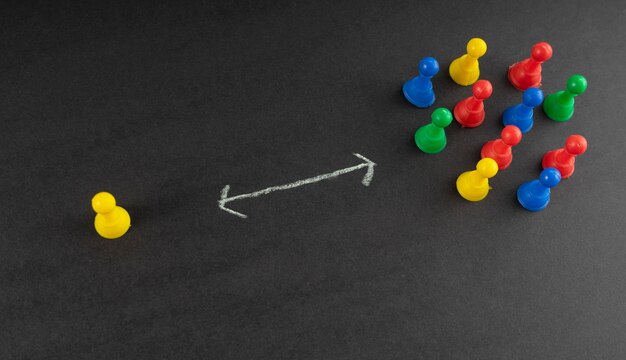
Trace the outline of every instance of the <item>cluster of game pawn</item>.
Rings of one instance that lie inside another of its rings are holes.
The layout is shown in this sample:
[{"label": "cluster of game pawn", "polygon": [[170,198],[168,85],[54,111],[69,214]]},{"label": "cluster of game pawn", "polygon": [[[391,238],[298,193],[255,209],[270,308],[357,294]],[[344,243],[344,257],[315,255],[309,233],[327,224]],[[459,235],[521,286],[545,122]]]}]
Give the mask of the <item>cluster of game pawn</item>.
[{"label": "cluster of game pawn", "polygon": [[[547,42],[541,42],[533,45],[530,57],[510,66],[508,70],[508,80],[517,89],[523,91],[522,102],[506,109],[502,115],[503,128],[500,138],[484,143],[481,152],[481,159],[474,170],[461,173],[456,182],[457,191],[465,199],[471,201],[481,201],[489,194],[489,179],[495,176],[498,171],[508,168],[513,159],[512,150],[533,127],[533,109],[541,104],[546,116],[555,121],[564,122],[573,118],[575,98],[587,89],[587,80],[582,75],[573,75],[568,79],[566,89],[544,97],[543,93],[540,89],[542,77],[542,64],[552,57],[552,48]],[[487,44],[481,38],[472,38],[467,45],[467,53],[456,59],[449,65],[449,74],[456,83],[463,86],[473,85],[472,95],[456,104],[452,113],[447,108],[438,108],[432,114],[430,124],[420,127],[415,133],[414,137],[417,147],[422,151],[429,154],[439,153],[445,148],[447,141],[444,129],[451,124],[453,117],[464,128],[476,128],[484,122],[485,114],[484,102],[492,95],[492,84],[487,80],[479,80],[479,60],[487,51]],[[571,135],[566,140],[564,147],[546,152],[542,160],[543,170],[538,179],[521,184],[517,191],[518,202],[527,210],[538,211],[545,209],[550,202],[550,190],[563,179],[570,177],[574,172],[576,156],[584,153],[587,148],[587,141],[582,135]],[[438,61],[431,57],[426,57],[419,62],[419,75],[403,84],[403,93],[408,101],[419,108],[427,108],[434,104],[435,98],[431,80],[439,71]]]}]

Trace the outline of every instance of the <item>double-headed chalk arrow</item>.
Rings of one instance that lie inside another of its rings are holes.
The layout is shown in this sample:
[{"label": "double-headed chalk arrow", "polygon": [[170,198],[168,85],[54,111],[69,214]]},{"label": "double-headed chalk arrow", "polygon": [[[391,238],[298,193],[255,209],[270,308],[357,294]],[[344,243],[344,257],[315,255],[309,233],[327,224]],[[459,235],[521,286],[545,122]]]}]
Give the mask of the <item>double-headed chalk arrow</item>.
[{"label": "double-headed chalk arrow", "polygon": [[347,173],[367,167],[367,171],[362,180],[362,184],[368,187],[372,180],[374,173],[374,167],[376,164],[358,153],[354,153],[355,156],[364,161],[357,165],[342,169],[333,172],[320,175],[314,177],[293,182],[288,184],[270,187],[265,189],[250,193],[228,197],[228,192],[230,189],[230,185],[226,185],[222,190],[220,200],[218,200],[219,208],[229,213],[243,218],[247,218],[247,215],[241,213],[225,207],[226,204],[236,200],[255,197],[268,194],[275,191],[290,189],[317,182],[327,179],[334,178]]}]

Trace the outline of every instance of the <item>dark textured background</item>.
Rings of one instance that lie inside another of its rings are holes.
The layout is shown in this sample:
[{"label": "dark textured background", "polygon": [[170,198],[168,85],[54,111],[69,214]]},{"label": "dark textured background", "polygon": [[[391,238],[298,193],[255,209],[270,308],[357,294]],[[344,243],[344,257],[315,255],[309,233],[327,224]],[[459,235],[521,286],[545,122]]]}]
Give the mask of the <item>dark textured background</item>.
[{"label": "dark textured background", "polygon": [[[0,4],[0,238],[0,359],[626,359],[626,202],[624,156],[626,5],[622,2],[432,2],[346,1],[149,2],[130,4],[69,2],[7,3]],[[494,190],[480,203],[465,202],[453,187],[459,173],[474,168],[482,143],[499,136],[501,111],[522,98],[506,81],[507,65],[527,57],[533,42],[550,41],[555,55],[544,67],[543,90],[548,93],[563,89],[570,74],[581,73],[589,80],[588,92],[578,97],[574,118],[568,123],[551,122],[538,110],[534,128],[515,149],[514,164],[491,181]],[[448,130],[448,148],[436,157],[420,153],[412,142],[413,131],[428,121],[431,111],[410,107],[399,92],[402,82],[416,75],[417,60],[428,55],[438,58],[442,71],[434,78],[437,106],[451,107],[471,91],[452,83],[446,71],[451,60],[462,54],[468,38],[484,37],[489,50],[481,61],[481,77],[493,81],[494,95],[486,102],[487,118],[482,127],[466,131],[454,123]],[[572,132],[586,135],[590,150],[578,159],[575,175],[555,188],[549,209],[535,215],[522,209],[514,198],[518,184],[537,177],[543,152],[559,147]],[[362,171],[294,190],[228,204],[251,217],[244,220],[217,209],[220,188],[231,183],[233,196],[358,164],[351,152],[358,152],[378,163],[371,187],[361,186]],[[132,216],[133,228],[118,241],[103,240],[94,232],[90,198],[99,190],[111,191]]]}]

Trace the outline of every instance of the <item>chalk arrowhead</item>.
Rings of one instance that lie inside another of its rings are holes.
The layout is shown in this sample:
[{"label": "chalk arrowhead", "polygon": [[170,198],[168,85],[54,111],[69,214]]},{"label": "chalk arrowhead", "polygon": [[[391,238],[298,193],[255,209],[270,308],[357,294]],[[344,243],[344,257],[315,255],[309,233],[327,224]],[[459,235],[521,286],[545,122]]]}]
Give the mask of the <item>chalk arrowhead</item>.
[{"label": "chalk arrowhead", "polygon": [[369,186],[373,178],[374,174],[374,166],[376,166],[376,164],[372,161],[365,157],[357,153],[353,153],[353,156],[354,155],[362,160],[366,162],[363,164],[367,165],[368,169],[365,175],[362,180],[362,184],[365,186]]},{"label": "chalk arrowhead", "polygon": [[218,200],[218,204],[221,209],[227,212],[240,217],[243,218],[247,218],[247,215],[240,213],[224,206],[229,201],[228,196],[228,192],[230,188],[230,185],[226,185],[221,191],[220,200]]}]

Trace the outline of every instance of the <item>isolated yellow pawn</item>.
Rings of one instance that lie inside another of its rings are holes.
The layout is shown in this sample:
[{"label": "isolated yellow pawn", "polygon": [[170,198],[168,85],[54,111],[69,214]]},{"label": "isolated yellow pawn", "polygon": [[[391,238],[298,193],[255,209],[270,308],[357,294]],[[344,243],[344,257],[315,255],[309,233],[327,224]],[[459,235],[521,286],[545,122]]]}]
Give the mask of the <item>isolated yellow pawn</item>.
[{"label": "isolated yellow pawn", "polygon": [[457,189],[460,195],[467,200],[472,201],[478,201],[482,200],[487,196],[490,189],[488,179],[496,175],[498,171],[498,165],[495,160],[488,158],[484,158],[478,162],[475,170],[462,173],[458,178],[456,183]]},{"label": "isolated yellow pawn", "polygon": [[95,228],[99,235],[108,239],[115,239],[124,235],[128,230],[130,226],[130,217],[128,213],[124,208],[117,206],[115,198],[109,192],[101,192],[92,197],[92,207],[97,214],[95,217]]},{"label": "isolated yellow pawn", "polygon": [[467,86],[476,82],[479,78],[480,73],[478,59],[486,53],[487,47],[485,41],[479,38],[472,38],[467,45],[467,54],[464,55],[456,59],[450,64],[449,71],[451,78],[459,85]]}]

